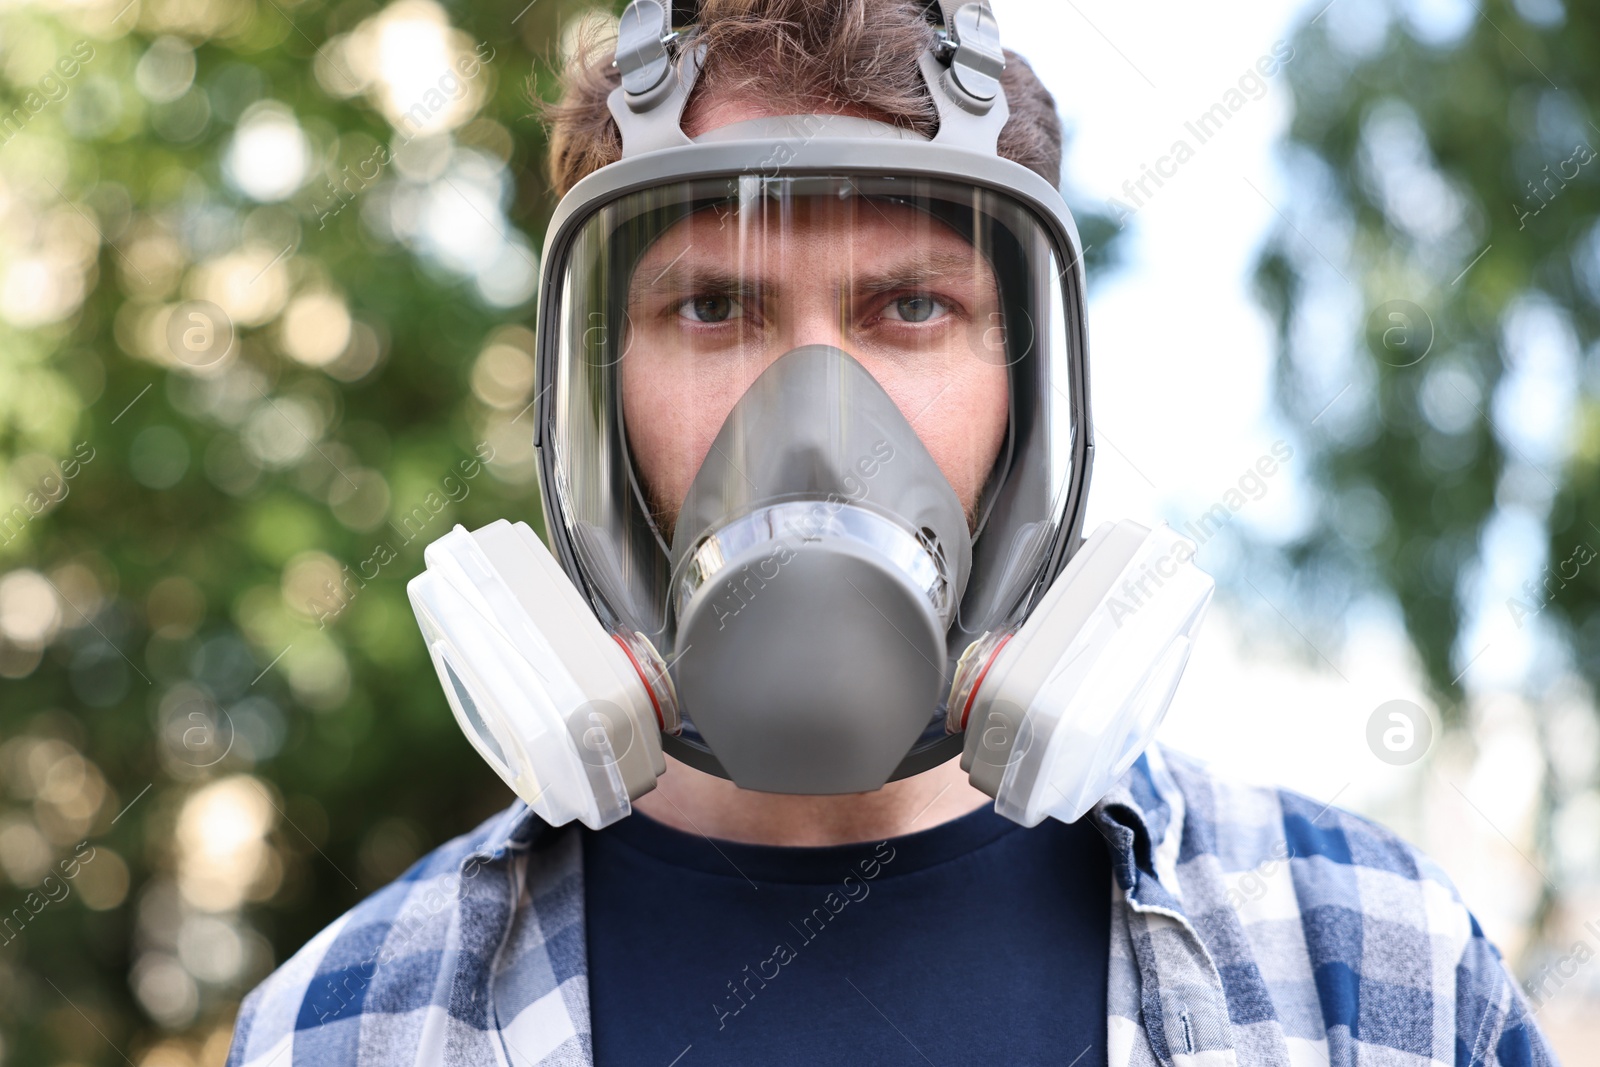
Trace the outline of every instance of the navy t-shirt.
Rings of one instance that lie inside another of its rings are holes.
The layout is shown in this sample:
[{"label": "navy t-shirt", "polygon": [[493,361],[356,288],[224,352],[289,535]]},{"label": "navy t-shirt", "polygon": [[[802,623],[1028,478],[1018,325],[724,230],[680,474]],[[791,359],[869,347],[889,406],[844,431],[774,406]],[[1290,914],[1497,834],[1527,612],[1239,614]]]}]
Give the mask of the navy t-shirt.
[{"label": "navy t-shirt", "polygon": [[1026,830],[984,807],[942,825],[882,842],[820,847],[758,846],[711,839],[675,830],[640,813],[583,837],[589,985],[596,1065],[676,1067],[865,1064],[916,1067],[968,1064],[1105,1066],[1106,994],[1112,881],[1106,845],[1086,819],[1070,826],[1051,820]]}]

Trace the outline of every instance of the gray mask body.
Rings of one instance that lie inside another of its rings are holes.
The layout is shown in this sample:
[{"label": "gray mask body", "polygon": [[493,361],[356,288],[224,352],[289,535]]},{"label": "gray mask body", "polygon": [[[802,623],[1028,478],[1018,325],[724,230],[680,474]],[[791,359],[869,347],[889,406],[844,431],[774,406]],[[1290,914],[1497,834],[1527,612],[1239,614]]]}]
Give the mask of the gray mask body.
[{"label": "gray mask body", "polygon": [[767,367],[731,410],[687,493],[676,522],[671,548],[677,656],[672,672],[682,710],[731,779],[741,787],[772,792],[821,794],[871,791],[884,785],[938,711],[948,682],[946,636],[970,570],[971,540],[963,507],[942,472],[891,398],[863,366],[838,348],[816,345],[792,350]]}]

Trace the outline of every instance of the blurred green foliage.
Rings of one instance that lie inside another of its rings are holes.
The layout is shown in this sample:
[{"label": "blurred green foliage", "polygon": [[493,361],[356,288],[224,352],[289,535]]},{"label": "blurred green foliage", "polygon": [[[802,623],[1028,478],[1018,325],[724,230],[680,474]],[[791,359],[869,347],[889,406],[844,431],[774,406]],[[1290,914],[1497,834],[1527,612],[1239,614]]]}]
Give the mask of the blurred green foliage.
[{"label": "blurred green foliage", "polygon": [[1303,428],[1317,511],[1285,553],[1302,618],[1338,621],[1351,600],[1374,592],[1397,605],[1445,721],[1466,725],[1470,690],[1516,690],[1531,700],[1544,765],[1535,828],[1540,895],[1531,923],[1536,937],[1557,908],[1557,883],[1568,880],[1553,828],[1593,787],[1593,769],[1559,712],[1575,700],[1590,707],[1600,678],[1600,571],[1591,565],[1600,543],[1600,134],[1593,103],[1600,98],[1600,8],[1558,0],[1488,0],[1478,3],[1331,6],[1300,29],[1289,74],[1295,109],[1283,153],[1292,191],[1280,225],[1258,262],[1256,282],[1278,326],[1277,394],[1281,408]]},{"label": "blurred green foliage", "polygon": [[[1286,216],[1259,261],[1256,281],[1279,326],[1277,389],[1281,406],[1308,434],[1318,513],[1288,555],[1301,576],[1307,616],[1339,619],[1342,599],[1373,589],[1393,593],[1441,708],[1457,715],[1476,654],[1492,639],[1493,625],[1474,625],[1474,609],[1502,613],[1519,628],[1541,611],[1569,637],[1584,678],[1600,683],[1600,573],[1572,559],[1579,544],[1600,545],[1600,425],[1595,416],[1600,384],[1600,157],[1592,102],[1600,98],[1600,13],[1593,6],[1547,0],[1490,0],[1480,5],[1363,5],[1310,22],[1295,37],[1296,58],[1287,68],[1295,101],[1284,157],[1291,180]],[[1532,560],[1532,583],[1483,606],[1485,541],[1497,516],[1538,532],[1535,538],[1496,542]],[[1560,672],[1540,661],[1528,679],[1536,692]],[[1546,584],[1537,572],[1540,554],[1565,575]]]},{"label": "blurred green foliage", "polygon": [[[528,91],[549,92],[561,32],[581,10],[568,0],[396,5],[123,1],[13,9],[0,22],[5,98],[0,124],[0,667],[0,855],[9,923],[0,938],[0,1030],[7,1064],[219,1061],[239,995],[314,933],[433,845],[471,827],[510,800],[460,735],[444,704],[404,594],[425,543],[457,524],[540,518],[523,406],[531,397],[531,351],[520,325],[532,317],[526,275],[550,204]],[[174,349],[166,327],[179,304],[205,298],[237,320],[231,351]],[[383,70],[381,28],[429,37],[413,71]],[[55,865],[83,840],[95,851],[70,880]],[[515,292],[500,291],[507,256],[524,258]],[[416,98],[386,100],[383,86],[398,77]],[[490,56],[469,78],[455,61]]]}]

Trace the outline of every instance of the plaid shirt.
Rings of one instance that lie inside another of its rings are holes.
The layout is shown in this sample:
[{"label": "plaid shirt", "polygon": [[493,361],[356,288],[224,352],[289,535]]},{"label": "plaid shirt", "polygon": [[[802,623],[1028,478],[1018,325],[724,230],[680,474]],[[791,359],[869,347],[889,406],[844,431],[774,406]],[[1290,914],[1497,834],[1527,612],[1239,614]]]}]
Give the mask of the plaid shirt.
[{"label": "plaid shirt", "polygon": [[[1089,815],[1108,843],[1114,873],[1106,1037],[1110,1067],[1195,1067],[1455,1064],[1459,1067],[1529,1067],[1556,1063],[1522,993],[1443,872],[1414,848],[1368,820],[1288,791],[1223,782],[1193,760],[1156,747],[1147,752]],[[246,999],[238,1016],[228,1067],[427,1065],[592,1065],[579,829],[551,830],[519,802],[474,831],[445,844],[316,936]]]}]

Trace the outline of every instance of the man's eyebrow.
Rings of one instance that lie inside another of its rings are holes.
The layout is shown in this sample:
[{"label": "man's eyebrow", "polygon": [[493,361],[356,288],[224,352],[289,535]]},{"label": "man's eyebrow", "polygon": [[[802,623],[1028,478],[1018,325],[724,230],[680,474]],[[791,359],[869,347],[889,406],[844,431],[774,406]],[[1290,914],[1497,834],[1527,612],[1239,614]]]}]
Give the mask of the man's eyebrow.
[{"label": "man's eyebrow", "polygon": [[922,285],[949,277],[969,277],[985,288],[993,286],[993,274],[986,259],[975,248],[966,252],[944,251],[917,256],[858,274],[854,280],[854,289],[864,293],[878,293]]},{"label": "man's eyebrow", "polygon": [[652,266],[643,266],[637,271],[629,288],[630,296],[640,297],[654,293],[668,293],[673,294],[700,289],[716,292],[750,292],[760,287],[760,280],[716,264],[698,265],[684,265],[675,260],[659,270]]}]

